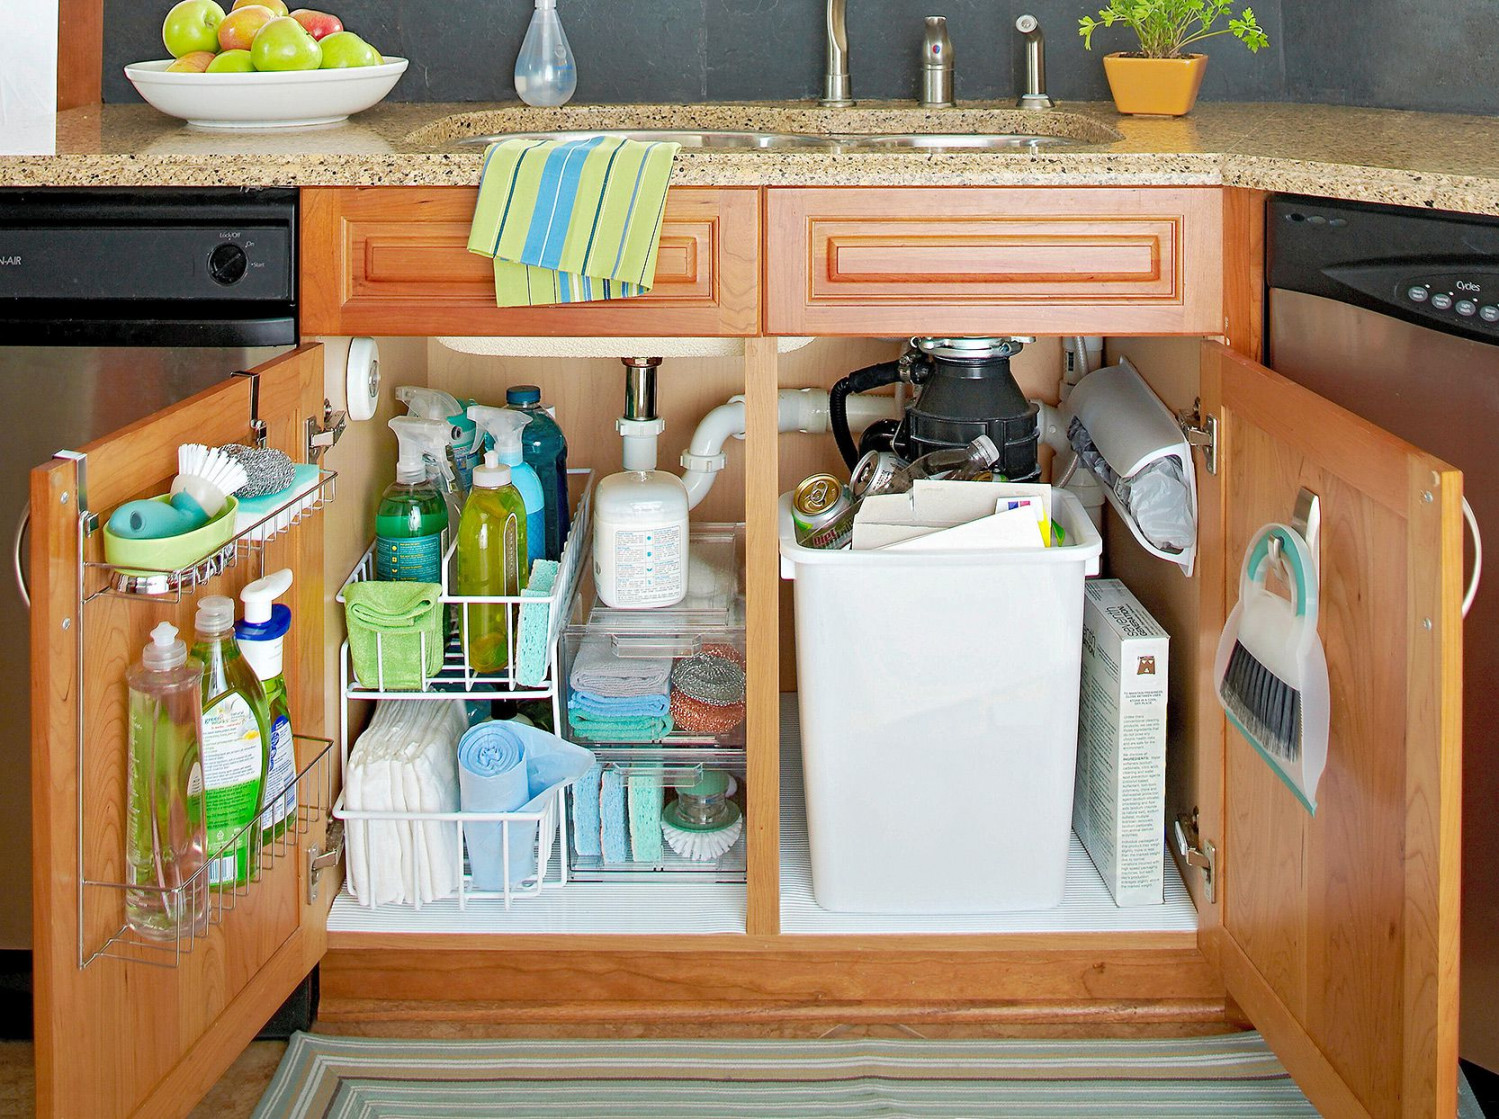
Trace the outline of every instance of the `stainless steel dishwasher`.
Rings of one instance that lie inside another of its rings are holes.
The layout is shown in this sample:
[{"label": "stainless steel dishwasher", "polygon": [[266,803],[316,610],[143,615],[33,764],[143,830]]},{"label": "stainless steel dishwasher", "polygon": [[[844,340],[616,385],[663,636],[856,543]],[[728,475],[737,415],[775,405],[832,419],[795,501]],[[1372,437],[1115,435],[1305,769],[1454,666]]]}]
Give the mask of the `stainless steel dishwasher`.
[{"label": "stainless steel dishwasher", "polygon": [[[1269,202],[1267,217],[1267,363],[1272,369],[1461,469],[1475,519],[1493,541],[1499,535],[1499,219],[1279,195]],[[1463,1057],[1489,1069],[1499,1069],[1499,874],[1499,831],[1493,824],[1499,800],[1499,689],[1492,679],[1499,655],[1499,580],[1491,575],[1474,599],[1464,625],[1463,854],[1460,1047]]]},{"label": "stainless steel dishwasher", "polygon": [[30,471],[62,448],[76,448],[173,404],[296,344],[296,192],[292,190],[184,189],[153,188],[140,190],[0,190],[0,525],[16,525],[17,585],[0,590],[0,715],[8,731],[0,757],[0,951],[31,947],[30,717],[29,624],[20,559]]}]

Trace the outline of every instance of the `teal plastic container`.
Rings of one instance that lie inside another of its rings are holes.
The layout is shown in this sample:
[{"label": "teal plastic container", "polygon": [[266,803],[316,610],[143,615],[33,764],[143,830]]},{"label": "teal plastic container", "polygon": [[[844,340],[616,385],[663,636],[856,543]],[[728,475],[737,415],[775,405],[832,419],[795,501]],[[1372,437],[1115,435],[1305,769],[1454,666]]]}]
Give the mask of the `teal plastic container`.
[{"label": "teal plastic container", "polygon": [[510,386],[506,392],[506,407],[528,414],[530,421],[522,431],[523,461],[532,467],[544,486],[555,485],[555,490],[548,489],[548,499],[545,503],[545,559],[558,560],[570,529],[569,500],[567,478],[567,445],[562,430],[542,406],[540,388],[534,385]]}]

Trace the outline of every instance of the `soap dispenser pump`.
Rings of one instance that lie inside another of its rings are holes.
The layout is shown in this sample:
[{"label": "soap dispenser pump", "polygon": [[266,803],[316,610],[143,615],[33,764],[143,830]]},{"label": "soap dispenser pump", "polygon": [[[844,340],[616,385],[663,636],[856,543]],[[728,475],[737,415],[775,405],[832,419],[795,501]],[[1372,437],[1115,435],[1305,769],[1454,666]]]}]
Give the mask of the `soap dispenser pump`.
[{"label": "soap dispenser pump", "polygon": [[515,89],[523,102],[535,107],[554,107],[566,104],[576,91],[577,75],[574,58],[556,10],[556,0],[535,0],[535,9],[516,61],[514,76]]}]

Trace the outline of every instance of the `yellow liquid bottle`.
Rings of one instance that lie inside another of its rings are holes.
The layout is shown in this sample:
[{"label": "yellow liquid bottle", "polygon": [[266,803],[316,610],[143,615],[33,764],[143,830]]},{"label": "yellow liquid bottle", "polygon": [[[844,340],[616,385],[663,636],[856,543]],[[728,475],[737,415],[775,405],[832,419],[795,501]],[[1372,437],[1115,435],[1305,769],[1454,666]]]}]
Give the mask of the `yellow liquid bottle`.
[{"label": "yellow liquid bottle", "polygon": [[[519,492],[511,483],[510,470],[493,450],[485,455],[484,465],[473,470],[473,486],[459,522],[457,556],[457,592],[464,597],[518,596],[528,581],[526,508]],[[512,640],[518,629],[519,609],[502,603],[471,603],[460,606],[460,623],[468,665],[474,672],[489,675],[505,672],[510,663]]]}]

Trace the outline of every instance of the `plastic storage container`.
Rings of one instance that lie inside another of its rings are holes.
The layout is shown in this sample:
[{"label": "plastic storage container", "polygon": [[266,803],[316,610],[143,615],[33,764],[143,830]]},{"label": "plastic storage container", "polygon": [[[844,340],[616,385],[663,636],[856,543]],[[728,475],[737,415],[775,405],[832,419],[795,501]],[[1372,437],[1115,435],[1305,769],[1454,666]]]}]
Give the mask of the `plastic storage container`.
[{"label": "plastic storage container", "polygon": [[[580,596],[574,622],[566,628],[563,645],[563,681],[567,705],[562,734],[583,746],[651,745],[743,748],[745,633],[743,583],[743,525],[699,525],[691,532],[686,597],[674,606],[643,610],[609,608],[593,597]],[[661,682],[646,686],[639,681],[658,677]]]},{"label": "plastic storage container", "polygon": [[795,544],[788,494],[781,500],[780,549],[783,577],[794,579],[799,701],[814,898],[824,909],[841,912],[952,914],[1048,908],[1063,900],[1076,752],[1084,577],[1097,572],[1102,541],[1075,496],[1056,489],[1052,515],[1066,530],[1067,546],[984,552],[883,553],[805,549]]}]

